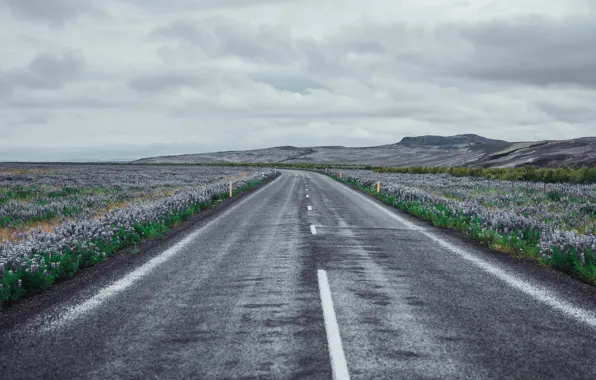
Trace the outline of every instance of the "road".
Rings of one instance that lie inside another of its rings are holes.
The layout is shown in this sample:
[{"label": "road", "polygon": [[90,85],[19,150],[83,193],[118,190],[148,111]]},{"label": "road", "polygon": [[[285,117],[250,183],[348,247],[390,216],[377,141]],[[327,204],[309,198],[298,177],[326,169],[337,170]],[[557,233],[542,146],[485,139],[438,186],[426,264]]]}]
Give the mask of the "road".
[{"label": "road", "polygon": [[82,290],[81,296],[57,304],[9,330],[0,332],[0,373],[2,379],[391,379],[596,379],[596,293],[593,288],[560,274],[486,250],[453,233],[442,231],[397,212],[321,174],[286,170],[279,178],[203,223],[156,256],[109,283]]}]

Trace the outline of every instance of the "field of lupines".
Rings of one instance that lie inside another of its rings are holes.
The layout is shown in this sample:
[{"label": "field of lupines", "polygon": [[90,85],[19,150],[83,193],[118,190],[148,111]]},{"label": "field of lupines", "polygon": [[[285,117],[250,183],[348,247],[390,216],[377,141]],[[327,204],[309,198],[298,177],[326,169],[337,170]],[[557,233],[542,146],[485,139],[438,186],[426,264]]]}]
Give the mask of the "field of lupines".
[{"label": "field of lupines", "polygon": [[160,237],[181,222],[199,211],[228,196],[229,182],[232,181],[234,192],[243,191],[274,175],[271,169],[251,167],[238,167],[118,165],[98,165],[0,164],[0,305],[17,300],[50,287],[57,279],[72,275],[79,269],[105,260],[121,248],[133,246],[144,239]]},{"label": "field of lupines", "polygon": [[[484,242],[492,248],[518,256],[537,260],[541,263],[574,275],[596,285],[596,184],[543,183],[516,181],[491,180],[480,177],[456,177],[449,174],[423,174],[381,173],[368,170],[341,170],[343,178],[339,178],[339,170],[329,170],[329,174],[336,178],[354,185],[389,204],[439,226],[458,230],[477,240]],[[378,180],[382,183],[380,193],[375,192]]]}]

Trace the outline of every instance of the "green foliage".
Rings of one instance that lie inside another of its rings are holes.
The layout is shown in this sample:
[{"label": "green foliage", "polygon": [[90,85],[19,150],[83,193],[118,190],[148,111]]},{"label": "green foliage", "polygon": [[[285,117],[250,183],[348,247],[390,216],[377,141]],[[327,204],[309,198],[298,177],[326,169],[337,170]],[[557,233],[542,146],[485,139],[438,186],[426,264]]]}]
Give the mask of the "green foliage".
[{"label": "green foliage", "polygon": [[[553,251],[553,255],[549,257],[540,255],[539,244],[541,237],[540,231],[534,229],[519,231],[513,231],[506,235],[501,234],[491,230],[482,230],[483,221],[476,216],[465,216],[459,213],[455,213],[440,205],[429,206],[417,200],[399,201],[393,196],[381,192],[377,193],[376,188],[363,186],[357,181],[338,177],[334,175],[329,175],[334,179],[351,185],[385,203],[431,223],[435,226],[459,231],[493,249],[518,257],[537,261],[542,264],[575,276],[590,284],[596,284],[596,253],[589,250],[585,253],[583,264],[576,251],[562,253],[555,247]],[[561,200],[561,194],[552,191],[548,196],[551,200],[557,201]],[[586,212],[596,212],[596,210],[591,209]]]},{"label": "green foliage", "polygon": [[561,201],[563,197],[562,194],[558,191],[554,191],[554,190],[547,193],[547,198],[552,201],[556,202],[560,202]]},{"label": "green foliage", "polygon": [[299,169],[314,170],[337,169],[356,169],[371,170],[381,173],[437,174],[445,173],[458,177],[480,177],[497,180],[555,183],[578,183],[583,184],[596,183],[596,167],[568,168],[545,168],[539,169],[533,166],[528,166],[513,168],[488,168],[466,167],[390,167],[362,165],[325,164],[305,163],[202,163],[190,164],[176,163],[156,164],[160,165],[186,165],[209,166],[227,166],[274,167],[282,169]]},{"label": "green foliage", "polygon": [[398,173],[421,174],[441,174],[446,173],[458,177],[483,177],[489,179],[513,181],[543,182],[546,183],[578,183],[583,184],[592,183],[596,183],[596,168],[591,168],[585,167],[577,169],[567,168],[544,168],[540,169],[530,166],[525,167],[511,168],[480,168],[458,167],[407,167],[403,168],[391,167],[373,167],[372,170],[382,173]]},{"label": "green foliage", "polygon": [[184,165],[207,166],[240,166],[288,169],[322,170],[329,169],[356,169],[371,170],[382,173],[436,174],[446,173],[458,177],[482,177],[490,179],[513,181],[520,181],[554,183],[596,183],[596,167],[568,168],[545,168],[539,169],[533,166],[528,166],[513,168],[489,168],[467,167],[391,167],[387,166],[332,164],[302,163],[229,163],[186,163],[134,164],[138,165],[162,165],[169,166]]},{"label": "green foliage", "polygon": [[[116,234],[111,242],[95,241],[87,243],[87,248],[79,247],[74,250],[68,250],[60,256],[50,257],[42,252],[39,257],[47,264],[36,272],[21,270],[12,273],[6,269],[0,275],[0,305],[13,303],[29,295],[37,293],[49,288],[58,280],[74,276],[79,269],[89,267],[106,260],[116,252],[127,247],[133,247],[132,252],[136,255],[136,245],[142,241],[162,238],[168,234],[172,228],[196,214],[215,205],[220,201],[230,197],[227,192],[215,197],[216,200],[196,204],[177,214],[166,217],[163,221],[136,225],[133,231],[126,231],[122,229]],[[266,180],[251,181],[242,187],[235,190],[235,194],[245,192]],[[57,264],[57,268],[46,271],[43,270],[51,267],[52,263]],[[17,286],[20,279],[22,286]]]}]

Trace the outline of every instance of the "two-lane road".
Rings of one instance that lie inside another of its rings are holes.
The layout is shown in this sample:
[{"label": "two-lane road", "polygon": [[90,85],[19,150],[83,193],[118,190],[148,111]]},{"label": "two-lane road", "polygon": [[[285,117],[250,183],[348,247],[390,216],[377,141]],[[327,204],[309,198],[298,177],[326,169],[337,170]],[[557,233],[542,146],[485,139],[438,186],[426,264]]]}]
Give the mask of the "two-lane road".
[{"label": "two-lane road", "polygon": [[308,172],[286,171],[278,179],[198,227],[190,235],[113,283],[87,290],[90,296],[59,304],[10,331],[0,331],[0,379],[137,379],[158,378],[189,379],[341,379],[400,379],[591,379],[596,378],[596,292],[590,287],[556,273],[486,251],[455,236],[410,219],[322,175]]}]

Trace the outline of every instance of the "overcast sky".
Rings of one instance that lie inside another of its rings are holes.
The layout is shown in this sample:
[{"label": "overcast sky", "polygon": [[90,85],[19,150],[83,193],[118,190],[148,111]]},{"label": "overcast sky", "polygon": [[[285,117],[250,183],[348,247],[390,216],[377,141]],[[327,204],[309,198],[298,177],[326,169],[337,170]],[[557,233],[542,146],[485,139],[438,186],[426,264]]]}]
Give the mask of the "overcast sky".
[{"label": "overcast sky", "polygon": [[0,160],[129,159],[154,155],[257,148],[281,145],[311,146],[318,145],[372,146],[397,142],[404,136],[472,133],[511,141],[571,138],[596,135],[596,0],[152,0],[0,0]]}]

